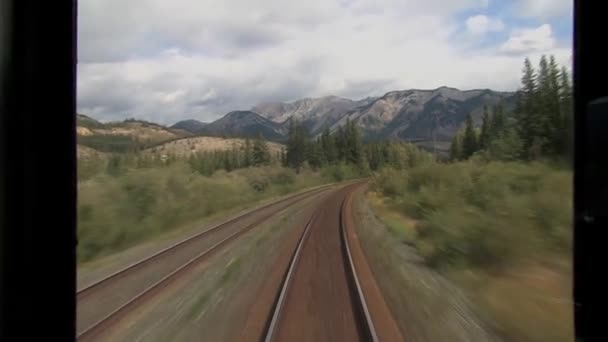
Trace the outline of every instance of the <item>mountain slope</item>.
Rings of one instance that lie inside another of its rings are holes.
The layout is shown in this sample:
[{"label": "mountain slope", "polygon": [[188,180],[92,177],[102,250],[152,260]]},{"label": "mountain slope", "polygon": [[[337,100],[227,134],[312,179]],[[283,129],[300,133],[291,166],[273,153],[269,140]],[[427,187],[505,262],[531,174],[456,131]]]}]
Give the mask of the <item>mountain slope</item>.
[{"label": "mountain slope", "polygon": [[514,99],[513,93],[499,92],[488,90],[476,90],[462,91],[452,88],[442,87],[434,90],[411,90],[390,92],[368,104],[349,112],[331,127],[332,131],[346,123],[347,119],[356,121],[362,129],[364,136],[369,139],[398,138],[414,142],[436,141],[449,141],[460,127],[464,124],[467,115],[471,113],[476,124],[480,124],[484,106],[492,107],[502,101],[508,108],[512,107]]},{"label": "mountain slope", "polygon": [[471,113],[476,124],[480,123],[484,106],[492,107],[502,101],[508,108],[513,106],[514,100],[513,93],[492,91],[488,89],[467,90],[463,91],[448,87],[441,87],[433,90],[421,90],[415,89],[389,92],[379,98],[369,98],[357,101],[331,96],[315,99],[305,99],[289,103],[265,103],[253,107],[253,111],[275,122],[282,123],[285,129],[289,118],[294,118],[303,123],[313,136],[320,134],[324,128],[329,127],[332,131],[346,124],[347,120],[356,121],[361,128],[366,139],[375,139],[396,138],[424,144],[430,141],[449,142],[459,127],[463,125],[467,115]]},{"label": "mountain slope", "polygon": [[295,119],[304,124],[313,135],[319,133],[326,127],[332,126],[337,121],[342,118],[345,113],[358,107],[366,104],[373,99],[367,99],[359,101],[355,101],[348,99],[335,96],[327,96],[320,98],[308,98],[289,103],[276,102],[259,104],[253,107],[252,111],[272,121],[283,124],[283,127],[287,125],[289,119]]},{"label": "mountain slope", "polygon": [[[228,138],[201,136],[191,137],[171,141],[143,150],[142,153],[159,156],[164,155],[183,157],[203,152],[218,151],[223,151],[235,149],[242,149],[245,145],[245,139],[235,138]],[[266,142],[270,152],[273,156],[280,152],[284,146],[274,142]]]},{"label": "mountain slope", "polygon": [[208,124],[194,119],[189,119],[191,120],[186,120],[180,121],[169,127],[172,129],[178,129],[186,131],[192,133],[196,133],[200,131],[203,127],[207,125]]},{"label": "mountain slope", "polygon": [[77,114],[76,117],[77,127],[81,127],[90,129],[99,128],[103,128],[104,124],[99,121],[92,118],[86,115],[82,114]]},{"label": "mountain slope", "polygon": [[117,122],[102,123],[85,115],[78,114],[77,117],[77,139],[79,144],[104,152],[119,152],[136,151],[146,146],[161,143],[166,141],[178,139],[192,134],[177,129],[173,130],[161,125],[155,123],[139,120],[129,119]]},{"label": "mountain slope", "polygon": [[223,117],[215,121],[204,126],[198,133],[202,135],[219,136],[248,137],[256,137],[260,135],[267,140],[278,141],[284,140],[286,136],[286,129],[279,124],[269,120],[251,111],[234,111],[227,114]]}]

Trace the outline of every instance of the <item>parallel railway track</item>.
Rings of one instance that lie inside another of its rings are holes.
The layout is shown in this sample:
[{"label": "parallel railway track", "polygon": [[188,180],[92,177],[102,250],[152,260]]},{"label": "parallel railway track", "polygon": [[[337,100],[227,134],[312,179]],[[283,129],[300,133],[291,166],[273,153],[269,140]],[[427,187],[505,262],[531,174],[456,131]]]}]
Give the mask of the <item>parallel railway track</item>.
[{"label": "parallel railway track", "polygon": [[[297,203],[329,189],[334,185],[327,185],[288,197],[280,201],[274,202],[249,211],[172,245],[154,254],[77,291],[77,299],[79,315],[77,326],[77,339],[82,341],[91,339],[126,315],[137,304],[142,302],[166,286],[180,275],[185,273],[207,257],[220,250],[234,239],[278,213]],[[236,229],[231,226],[243,221],[246,226]],[[133,281],[138,281],[138,286],[133,288]],[[223,233],[228,235],[217,237]],[[212,237],[218,239],[214,241]]]}]

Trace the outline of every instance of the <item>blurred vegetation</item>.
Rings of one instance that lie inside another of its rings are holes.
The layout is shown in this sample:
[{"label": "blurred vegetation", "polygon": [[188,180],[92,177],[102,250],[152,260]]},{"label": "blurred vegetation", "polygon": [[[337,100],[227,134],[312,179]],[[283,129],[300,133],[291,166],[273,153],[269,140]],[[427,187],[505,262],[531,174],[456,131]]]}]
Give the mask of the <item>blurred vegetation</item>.
[{"label": "blurred vegetation", "polygon": [[377,190],[390,199],[390,205],[396,210],[403,212],[417,221],[416,234],[416,245],[429,264],[437,268],[450,267],[476,267],[488,269],[500,269],[506,265],[542,252],[570,255],[571,249],[572,191],[572,175],[570,171],[539,163],[526,164],[513,162],[486,162],[473,161],[448,164],[431,163],[405,170],[384,169],[375,176],[374,181]]},{"label": "blurred vegetation", "polygon": [[382,206],[375,205],[389,233],[406,243],[415,247],[428,265],[454,280],[466,290],[473,301],[495,325],[495,329],[508,341],[571,341],[573,337],[571,289],[572,221],[572,173],[567,167],[538,162],[525,163],[519,162],[488,161],[481,157],[474,157],[466,161],[449,164],[429,163],[402,170],[386,168],[374,175],[373,188],[381,197]]},{"label": "blurred vegetation", "polygon": [[79,160],[78,238],[78,261],[84,262],[122,250],[140,242],[194,221],[237,207],[251,205],[261,200],[287,194],[305,188],[360,176],[359,172],[348,166],[338,164],[333,171],[314,171],[305,165],[297,177],[293,170],[274,165],[244,168],[228,172],[222,169],[206,174],[202,172],[190,161],[171,159],[165,161],[134,154],[115,154],[105,159]]}]

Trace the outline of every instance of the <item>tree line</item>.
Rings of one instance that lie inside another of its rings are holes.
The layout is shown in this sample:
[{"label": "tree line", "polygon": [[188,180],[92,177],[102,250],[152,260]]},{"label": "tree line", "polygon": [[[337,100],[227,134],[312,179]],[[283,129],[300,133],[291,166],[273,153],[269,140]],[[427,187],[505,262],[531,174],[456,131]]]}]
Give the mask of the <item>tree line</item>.
[{"label": "tree line", "polygon": [[572,148],[573,110],[571,76],[566,68],[558,66],[553,55],[549,57],[543,55],[540,60],[538,70],[533,67],[529,59],[525,58],[520,90],[516,94],[516,107],[511,113],[506,113],[503,103],[493,107],[491,113],[488,107],[484,107],[481,127],[475,128],[471,114],[467,116],[464,129],[459,130],[452,140],[450,154],[451,160],[465,160],[478,153],[493,159],[510,160],[533,160],[541,158],[571,158]]},{"label": "tree line", "polygon": [[327,127],[317,139],[312,139],[303,124],[297,122],[297,120],[291,120],[288,133],[287,145],[282,165],[293,168],[298,172],[305,163],[314,169],[341,162],[356,165],[363,167],[365,163],[361,134],[355,123],[348,120],[345,126],[341,126],[332,134]]},{"label": "tree line", "polygon": [[279,155],[272,156],[267,144],[260,136],[252,141],[247,137],[243,146],[239,148],[235,146],[231,150],[219,151],[211,151],[199,153],[191,156],[188,160],[193,170],[207,176],[211,175],[216,171],[223,169],[229,172],[236,169],[250,167],[269,165],[274,161],[280,160],[281,156]]},{"label": "tree line", "polygon": [[375,171],[387,166],[399,169],[411,167],[420,162],[434,159],[430,153],[423,151],[413,144],[395,140],[370,143],[364,143],[360,129],[355,121],[347,119],[346,124],[331,132],[327,127],[317,139],[311,138],[304,125],[293,119],[290,123],[286,150],[282,152],[282,166],[290,167],[299,172],[304,165],[317,169],[338,164],[352,165],[361,172]]}]

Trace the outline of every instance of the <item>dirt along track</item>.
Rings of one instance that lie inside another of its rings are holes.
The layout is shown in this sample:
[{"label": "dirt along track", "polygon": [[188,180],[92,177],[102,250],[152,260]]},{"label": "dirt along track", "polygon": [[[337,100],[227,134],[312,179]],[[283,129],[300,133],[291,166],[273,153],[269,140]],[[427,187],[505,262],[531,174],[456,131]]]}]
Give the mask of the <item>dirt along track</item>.
[{"label": "dirt along track", "polygon": [[303,233],[296,247],[294,246],[289,267],[275,296],[274,305],[270,310],[265,333],[261,337],[267,341],[403,341],[402,335],[390,312],[374,279],[352,226],[351,203],[351,195],[362,183],[358,183],[336,191],[320,204]]},{"label": "dirt along track", "polygon": [[122,318],[133,307],[139,302],[145,300],[168,283],[203,259],[218,251],[242,234],[280,212],[297,203],[321,192],[331,189],[331,187],[324,187],[301,193],[248,212],[217,226],[213,227],[153,255],[97,282],[77,292],[77,335],[79,340],[87,340],[94,337],[98,333]]}]

